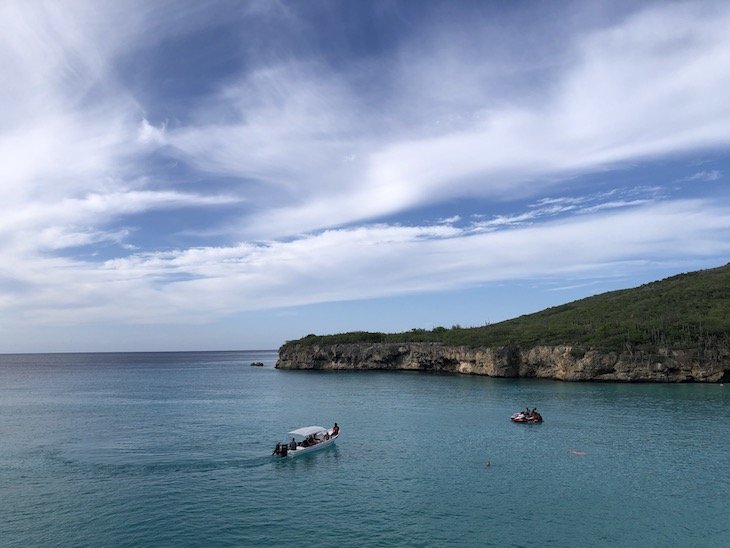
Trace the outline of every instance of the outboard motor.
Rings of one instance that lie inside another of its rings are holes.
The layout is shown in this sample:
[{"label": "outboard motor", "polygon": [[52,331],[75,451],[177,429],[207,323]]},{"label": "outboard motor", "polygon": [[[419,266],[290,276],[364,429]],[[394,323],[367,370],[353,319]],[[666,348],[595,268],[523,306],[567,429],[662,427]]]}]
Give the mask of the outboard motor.
[{"label": "outboard motor", "polygon": [[280,456],[285,457],[286,457],[288,452],[288,448],[287,444],[281,444],[280,449],[280,453],[279,451]]}]

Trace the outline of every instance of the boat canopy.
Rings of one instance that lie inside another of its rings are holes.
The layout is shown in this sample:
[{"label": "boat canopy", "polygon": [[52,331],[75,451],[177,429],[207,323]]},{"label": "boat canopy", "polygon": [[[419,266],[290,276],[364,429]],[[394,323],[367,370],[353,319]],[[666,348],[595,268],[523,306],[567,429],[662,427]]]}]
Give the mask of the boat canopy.
[{"label": "boat canopy", "polygon": [[303,427],[289,432],[289,434],[302,436],[305,437],[310,435],[314,435],[327,432],[329,429],[319,426],[306,426],[308,427]]}]

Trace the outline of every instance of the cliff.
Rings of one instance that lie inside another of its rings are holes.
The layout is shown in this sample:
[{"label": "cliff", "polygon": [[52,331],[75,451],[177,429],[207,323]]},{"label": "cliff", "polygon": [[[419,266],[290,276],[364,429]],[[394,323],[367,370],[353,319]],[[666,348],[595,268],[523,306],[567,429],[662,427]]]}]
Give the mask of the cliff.
[{"label": "cliff", "polygon": [[281,369],[340,370],[410,370],[504,377],[522,377],[552,379],[568,381],[673,382],[724,382],[730,380],[730,348],[716,349],[707,352],[661,349],[657,353],[600,351],[567,345],[555,346],[537,346],[527,349],[512,347],[484,347],[450,346],[439,343],[396,343],[306,344],[291,341],[281,347],[276,367]]}]

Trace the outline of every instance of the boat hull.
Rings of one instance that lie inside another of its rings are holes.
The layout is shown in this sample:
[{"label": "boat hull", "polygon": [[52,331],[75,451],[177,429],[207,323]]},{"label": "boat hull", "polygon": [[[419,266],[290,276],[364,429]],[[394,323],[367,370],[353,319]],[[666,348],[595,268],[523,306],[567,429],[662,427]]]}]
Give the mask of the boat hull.
[{"label": "boat hull", "polygon": [[543,422],[542,418],[539,414],[536,416],[528,416],[523,413],[516,413],[510,417],[511,421],[516,423],[535,424],[539,424]]},{"label": "boat hull", "polygon": [[302,442],[298,442],[295,449],[290,449],[288,443],[279,443],[274,450],[273,455],[286,458],[290,457],[292,458],[311,453],[323,450],[334,445],[339,435],[339,430],[336,435],[332,433],[333,429],[327,430],[321,427],[313,426],[298,429],[290,432],[291,435],[299,436],[309,438],[315,433],[327,437],[327,440],[316,436],[318,443],[311,445],[303,446]]},{"label": "boat hull", "polygon": [[313,446],[305,447],[299,446],[294,450],[288,450],[287,454],[287,458],[291,457],[292,458],[307,454],[313,453],[327,448],[334,444],[339,435],[331,437],[329,440],[322,441]]}]

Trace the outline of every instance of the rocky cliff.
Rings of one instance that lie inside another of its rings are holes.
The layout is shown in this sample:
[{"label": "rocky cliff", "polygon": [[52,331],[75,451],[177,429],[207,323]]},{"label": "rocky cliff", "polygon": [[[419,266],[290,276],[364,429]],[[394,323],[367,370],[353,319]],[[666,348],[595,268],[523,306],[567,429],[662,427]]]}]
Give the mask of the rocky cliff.
[{"label": "rocky cliff", "polygon": [[346,370],[411,370],[505,377],[527,377],[574,381],[667,382],[724,382],[730,380],[730,349],[708,352],[661,349],[655,353],[637,352],[602,352],[569,346],[540,346],[524,350],[510,347],[488,348],[475,348],[445,345],[438,343],[381,343],[335,344],[327,345],[295,343],[282,345],[276,367],[282,369]]}]

